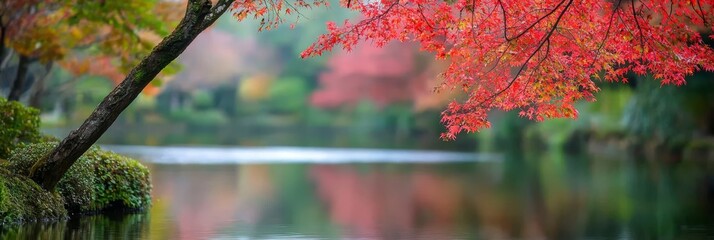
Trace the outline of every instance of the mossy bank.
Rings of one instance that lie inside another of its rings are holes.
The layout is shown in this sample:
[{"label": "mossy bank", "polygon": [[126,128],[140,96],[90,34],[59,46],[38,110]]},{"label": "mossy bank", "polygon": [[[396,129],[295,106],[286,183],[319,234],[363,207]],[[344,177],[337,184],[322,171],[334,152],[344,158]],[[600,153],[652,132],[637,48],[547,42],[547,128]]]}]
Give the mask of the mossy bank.
[{"label": "mossy bank", "polygon": [[69,170],[58,183],[55,192],[47,192],[26,176],[35,164],[47,156],[57,144],[57,140],[50,137],[44,137],[39,134],[39,111],[0,98],[0,226],[39,221],[50,221],[66,218],[72,214],[98,213],[107,210],[141,210],[149,206],[151,186],[148,169],[136,160],[94,147],[90,148]]}]

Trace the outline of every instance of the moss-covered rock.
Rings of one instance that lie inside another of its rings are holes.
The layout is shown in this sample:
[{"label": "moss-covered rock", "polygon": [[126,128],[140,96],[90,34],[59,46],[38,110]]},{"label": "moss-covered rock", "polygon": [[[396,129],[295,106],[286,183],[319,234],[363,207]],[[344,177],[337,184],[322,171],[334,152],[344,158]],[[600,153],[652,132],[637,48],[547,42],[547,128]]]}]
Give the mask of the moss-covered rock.
[{"label": "moss-covered rock", "polygon": [[42,220],[50,220],[66,217],[68,212],[75,213],[97,212],[108,209],[143,209],[149,205],[151,186],[148,169],[136,160],[110,152],[103,151],[97,147],[93,147],[81,157],[74,164],[58,183],[56,193],[48,193],[27,177],[31,168],[41,159],[45,158],[57,146],[59,139],[49,136],[42,136],[39,132],[39,112],[35,109],[26,107],[19,103],[0,98],[0,225]]},{"label": "moss-covered rock", "polygon": [[30,179],[26,177],[12,173],[4,168],[0,168],[0,226],[20,223],[25,222],[54,220],[58,219],[65,218],[67,215],[62,198],[59,194],[53,194],[45,191]]},{"label": "moss-covered rock", "polygon": [[20,142],[32,142],[36,141],[40,138],[39,129],[39,111],[33,108],[27,107],[15,101],[8,101],[0,96],[0,159],[7,159],[12,150],[17,147]]},{"label": "moss-covered rock", "polygon": [[150,181],[149,170],[136,160],[131,158],[107,151],[104,151],[97,147],[93,147],[84,155],[87,159],[94,167],[97,182],[95,190],[96,194],[96,198],[94,204],[97,209],[117,208],[142,209],[150,205],[151,201],[150,193],[152,186]]},{"label": "moss-covered rock", "polygon": [[[151,186],[148,169],[137,161],[133,159],[99,149],[99,147],[93,147],[81,157],[74,164],[60,181],[57,186],[57,190],[64,200],[66,208],[72,213],[79,213],[94,212],[109,209],[141,209],[147,207],[150,203],[150,196]],[[52,143],[43,143],[29,144],[16,149],[8,160],[7,167],[10,171],[20,175],[29,175],[29,170],[38,160],[46,157],[53,148],[57,146],[57,142]]]},{"label": "moss-covered rock", "polygon": [[[59,193],[64,199],[67,209],[71,212],[80,212],[93,210],[91,205],[94,201],[96,195],[95,191],[96,179],[93,169],[93,166],[83,155],[68,171],[58,184],[57,189]],[[57,146],[57,142],[51,142],[47,143],[41,143],[31,144],[15,149],[8,160],[7,168],[14,173],[19,175],[28,176],[29,170],[38,160],[45,157]]]}]

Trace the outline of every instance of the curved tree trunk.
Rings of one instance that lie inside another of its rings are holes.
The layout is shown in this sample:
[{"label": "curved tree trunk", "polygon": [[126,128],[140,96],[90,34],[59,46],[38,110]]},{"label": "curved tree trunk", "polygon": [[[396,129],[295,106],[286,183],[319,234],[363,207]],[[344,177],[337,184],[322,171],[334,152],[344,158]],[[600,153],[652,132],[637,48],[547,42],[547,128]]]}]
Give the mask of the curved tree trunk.
[{"label": "curved tree trunk", "polygon": [[111,125],[125,108],[137,97],[147,84],[151,82],[159,72],[182,53],[198,34],[209,26],[228,9],[234,0],[219,0],[214,7],[210,0],[189,0],[185,15],[174,31],[166,37],[136,66],[130,72],[122,82],[111,92],[105,98],[79,128],[73,131],[44,159],[39,160],[30,170],[29,176],[42,187],[47,190],[52,191],[58,182],[67,171],[76,161]]}]

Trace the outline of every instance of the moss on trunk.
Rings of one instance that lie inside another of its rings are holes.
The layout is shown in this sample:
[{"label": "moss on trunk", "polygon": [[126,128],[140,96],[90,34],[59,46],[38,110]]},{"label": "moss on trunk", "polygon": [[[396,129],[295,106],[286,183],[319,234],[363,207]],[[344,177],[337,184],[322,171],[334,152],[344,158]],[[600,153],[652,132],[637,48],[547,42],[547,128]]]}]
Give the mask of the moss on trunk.
[{"label": "moss on trunk", "polygon": [[63,206],[64,201],[60,195],[51,193],[44,190],[30,179],[24,176],[15,174],[4,168],[0,168],[0,226],[17,224],[25,222],[46,221],[51,221],[66,218],[68,213]]},{"label": "moss on trunk", "polygon": [[[151,186],[148,169],[137,161],[133,159],[110,152],[104,151],[97,147],[92,147],[89,151],[79,158],[60,181],[56,189],[64,201],[65,206],[69,213],[92,213],[110,209],[133,210],[140,210],[149,207]],[[16,174],[25,176],[29,174],[28,169],[37,167],[43,163],[43,159],[57,146],[57,142],[31,144],[18,148],[7,161],[7,169]]]}]

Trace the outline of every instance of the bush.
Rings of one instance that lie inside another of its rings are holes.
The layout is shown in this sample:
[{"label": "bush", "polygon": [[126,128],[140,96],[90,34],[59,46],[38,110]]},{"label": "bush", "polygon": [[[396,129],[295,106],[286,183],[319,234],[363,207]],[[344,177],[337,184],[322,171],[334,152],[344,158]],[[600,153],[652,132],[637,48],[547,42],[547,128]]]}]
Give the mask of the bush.
[{"label": "bush", "polygon": [[0,168],[0,226],[5,226],[25,222],[55,220],[67,217],[67,212],[63,206],[62,198],[57,194],[53,194],[45,191],[30,179],[26,177],[14,174],[4,168]]},{"label": "bush", "polygon": [[149,176],[149,170],[136,160],[112,152],[104,151],[97,147],[91,149],[84,155],[87,159],[94,167],[94,173],[97,180],[96,189],[96,197],[94,204],[97,209],[118,208],[142,209],[150,205],[151,201],[150,191],[152,187]]},{"label": "bush", "polygon": [[273,83],[268,93],[269,98],[267,102],[268,104],[267,108],[280,113],[290,113],[295,114],[304,111],[307,107],[307,99],[309,99],[310,90],[309,90],[305,80],[300,78],[291,77],[278,80]]},{"label": "bush", "polygon": [[[71,212],[91,212],[117,208],[142,209],[150,204],[150,196],[151,186],[148,169],[136,160],[110,152],[103,151],[98,147],[93,147],[80,157],[60,181],[57,186],[58,191],[65,201],[66,208]],[[16,149],[8,160],[7,168],[16,174],[23,175],[28,175],[31,167],[39,160],[47,156],[57,143],[44,143],[30,144]]]},{"label": "bush", "polygon": [[192,101],[194,109],[201,110],[208,110],[210,109],[215,108],[215,102],[214,104],[213,94],[207,91],[203,90],[196,90],[192,95]]},{"label": "bush", "polygon": [[25,142],[32,142],[39,139],[39,112],[37,109],[26,107],[19,103],[14,101],[8,101],[0,96],[0,158],[4,159],[9,157],[10,152],[17,147],[18,143]]}]

